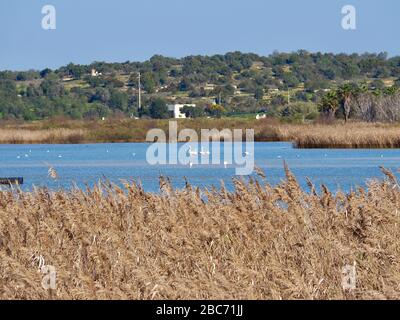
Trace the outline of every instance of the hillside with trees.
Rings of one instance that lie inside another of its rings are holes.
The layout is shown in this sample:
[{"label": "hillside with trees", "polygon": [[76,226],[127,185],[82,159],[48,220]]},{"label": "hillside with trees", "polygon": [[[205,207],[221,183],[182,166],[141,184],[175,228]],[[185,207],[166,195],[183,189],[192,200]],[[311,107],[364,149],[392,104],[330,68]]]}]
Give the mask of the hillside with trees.
[{"label": "hillside with trees", "polygon": [[[261,113],[290,121],[306,121],[320,117],[349,119],[354,118],[366,121],[400,121],[400,57],[388,57],[386,53],[347,54],[313,53],[301,50],[293,53],[274,53],[266,57],[248,53],[232,52],[224,55],[204,56],[190,56],[178,59],[157,55],[144,62],[131,62],[117,63],[95,62],[89,65],[70,64],[55,70],[0,71],[0,119],[7,120],[19,119],[27,121],[44,119],[61,116],[73,119],[99,119],[110,116],[119,117],[168,118],[166,107],[166,103],[196,104],[198,108],[182,110],[188,117],[246,117]],[[138,77],[141,73],[142,108],[138,110]]]}]

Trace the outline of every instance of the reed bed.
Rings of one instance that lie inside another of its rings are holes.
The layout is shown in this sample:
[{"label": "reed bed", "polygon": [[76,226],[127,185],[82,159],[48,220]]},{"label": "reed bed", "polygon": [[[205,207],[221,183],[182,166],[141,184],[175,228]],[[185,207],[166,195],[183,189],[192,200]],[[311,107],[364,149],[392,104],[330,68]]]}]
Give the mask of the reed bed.
[{"label": "reed bed", "polygon": [[85,130],[81,129],[76,129],[58,128],[56,129],[37,130],[21,129],[0,129],[0,144],[44,144],[67,143],[80,143],[84,141],[86,134]]},{"label": "reed bed", "polygon": [[361,123],[353,123],[355,124],[319,125],[315,125],[308,127],[304,130],[294,128],[288,129],[288,135],[293,137],[294,144],[298,148],[367,148],[365,149],[379,148],[383,149],[388,148],[400,148],[400,127],[396,125],[375,124]]},{"label": "reed bed", "polygon": [[[254,129],[256,141],[282,141],[293,142],[295,147],[302,148],[400,148],[400,124],[389,124],[354,122],[347,123],[339,122],[328,124],[311,123],[305,124],[294,124],[282,123],[273,119],[254,120],[250,119],[196,119],[192,120],[178,120],[179,130],[186,128],[194,129],[200,135],[201,129],[216,129],[220,130],[227,129]],[[2,124],[0,130],[0,143],[90,143],[113,142],[145,142],[148,130],[155,128],[159,128],[165,131],[168,137],[169,120],[148,120],[110,119],[106,121],[83,121],[62,119],[64,120],[49,120],[30,123],[14,124]]]},{"label": "reed bed", "polygon": [[[398,183],[392,173],[384,169],[386,180],[369,181],[368,190],[360,189],[356,192],[332,194],[325,186],[319,194],[309,181],[310,191],[303,191],[290,171],[286,168],[286,178],[279,186],[269,186],[262,171],[259,177],[249,181],[235,180],[235,190],[230,192],[223,187],[201,190],[188,185],[182,190],[173,189],[167,179],[160,178],[160,194],[146,193],[139,184],[124,182],[124,187],[102,183],[92,189],[64,191],[35,190],[31,192],[0,191],[0,299],[261,299],[400,299],[400,211],[400,192]],[[44,290],[41,285],[43,275],[38,271],[40,265],[53,265],[57,271],[56,290]],[[353,291],[342,287],[342,268],[346,265],[356,266],[356,287]]]}]

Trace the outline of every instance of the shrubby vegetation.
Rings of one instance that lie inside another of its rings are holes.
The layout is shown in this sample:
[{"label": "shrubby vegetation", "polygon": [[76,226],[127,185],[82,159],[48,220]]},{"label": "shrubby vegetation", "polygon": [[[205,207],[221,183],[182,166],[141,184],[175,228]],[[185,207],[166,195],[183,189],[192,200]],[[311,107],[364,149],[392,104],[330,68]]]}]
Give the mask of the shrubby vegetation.
[{"label": "shrubby vegetation", "polygon": [[381,121],[384,122],[394,122],[400,120],[400,90],[395,86],[389,88],[381,87],[375,87],[369,88],[365,85],[359,86],[353,83],[340,86],[338,89],[331,91],[322,98],[321,106],[321,110],[324,115],[329,118],[339,117],[343,117],[346,122],[350,118],[371,122]]},{"label": "shrubby vegetation", "polygon": [[[184,113],[191,117],[213,116],[218,117],[264,112],[291,121],[303,121],[316,118],[321,113],[324,117],[354,118],[372,121],[398,121],[397,108],[399,102],[398,89],[400,85],[400,57],[388,58],[387,54],[336,54],[310,53],[302,50],[294,53],[274,53],[267,57],[237,52],[211,56],[191,56],[180,59],[170,58],[157,55],[144,62],[131,62],[117,63],[95,62],[89,65],[70,64],[56,70],[46,69],[39,71],[32,70],[23,72],[0,71],[0,119],[15,119],[32,120],[63,116],[75,119],[96,119],[112,115],[163,118],[168,117],[165,104],[174,102],[184,104],[194,103],[199,107],[194,110],[185,109]],[[141,72],[142,109],[138,110],[138,76]]]}]

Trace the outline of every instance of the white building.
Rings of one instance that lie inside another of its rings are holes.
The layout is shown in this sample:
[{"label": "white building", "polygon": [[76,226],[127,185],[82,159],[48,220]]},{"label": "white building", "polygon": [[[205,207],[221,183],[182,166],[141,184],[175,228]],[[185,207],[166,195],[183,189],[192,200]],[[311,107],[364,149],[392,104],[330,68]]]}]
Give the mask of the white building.
[{"label": "white building", "polygon": [[167,105],[169,111],[173,113],[173,118],[178,119],[185,119],[186,117],[186,115],[185,114],[181,112],[181,109],[186,106],[189,107],[196,107],[196,105],[194,104],[174,104],[172,105]]},{"label": "white building", "polygon": [[102,73],[100,73],[94,69],[92,69],[91,72],[91,76],[93,77],[97,77],[102,75]]},{"label": "white building", "polygon": [[265,119],[266,119],[266,114],[261,114],[263,115],[257,114],[256,116],[256,120]]}]

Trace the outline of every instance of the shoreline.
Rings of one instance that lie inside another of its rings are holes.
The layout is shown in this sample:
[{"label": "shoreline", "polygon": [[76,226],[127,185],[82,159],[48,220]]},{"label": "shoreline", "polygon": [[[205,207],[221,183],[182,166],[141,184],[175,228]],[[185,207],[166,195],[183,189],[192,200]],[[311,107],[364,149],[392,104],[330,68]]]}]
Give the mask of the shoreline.
[{"label": "shoreline", "polygon": [[[191,120],[178,120],[178,130],[187,129],[193,129],[199,134],[202,129],[216,129],[220,131],[224,129],[242,129],[244,133],[246,129],[254,129],[254,142],[285,142],[292,143],[295,148],[304,149],[396,149],[400,148],[400,124],[391,124],[352,122],[347,124],[340,122],[329,124],[312,123],[298,124],[281,123],[272,119],[255,120],[251,119],[199,119]],[[2,123],[0,130],[0,145],[10,144],[14,145],[23,144],[84,144],[107,143],[146,143],[146,135],[148,131],[154,128],[162,129],[166,134],[168,139],[169,120],[148,120],[114,119],[105,121],[55,120],[47,120],[25,123]],[[243,141],[247,140],[244,134]]]},{"label": "shoreline", "polygon": [[[333,146],[327,146],[323,144],[319,145],[304,147],[298,146],[295,141],[285,140],[255,140],[254,143],[288,143],[292,144],[294,149],[310,149],[334,149],[349,150],[354,149],[363,150],[400,150],[400,146],[393,146],[385,147],[366,145],[361,144],[356,146],[340,145],[340,144]],[[0,143],[0,147],[3,146],[29,145],[85,145],[108,144],[152,144],[152,142],[146,141],[86,141],[82,141],[78,143],[61,142],[47,143],[36,142],[34,143]],[[185,143],[188,141],[179,141],[176,143],[181,144]],[[171,144],[167,140],[166,144]],[[199,141],[199,144],[205,141]]]}]

